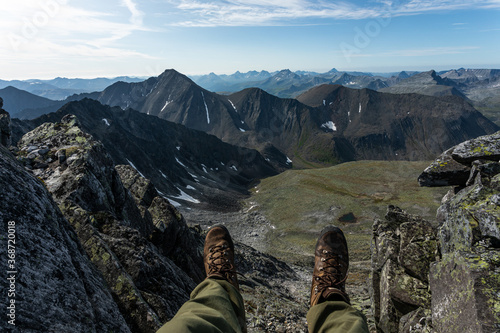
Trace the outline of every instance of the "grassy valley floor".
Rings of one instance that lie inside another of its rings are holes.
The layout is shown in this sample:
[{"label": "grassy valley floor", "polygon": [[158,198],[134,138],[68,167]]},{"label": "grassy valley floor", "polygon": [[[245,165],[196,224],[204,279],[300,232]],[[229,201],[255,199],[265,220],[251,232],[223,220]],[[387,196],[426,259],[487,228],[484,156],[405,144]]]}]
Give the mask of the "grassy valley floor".
[{"label": "grassy valley floor", "polygon": [[384,217],[388,205],[394,205],[430,220],[434,218],[441,199],[448,189],[444,188],[423,188],[418,185],[417,177],[431,162],[381,161],[356,161],[322,169],[290,170],[271,178],[265,179],[252,190],[252,196],[245,203],[247,211],[257,210],[267,217],[271,225],[265,241],[267,248],[264,252],[270,253],[284,261],[300,264],[312,262],[312,255],[317,237],[322,228],[331,224],[341,227],[345,232],[349,244],[351,260],[356,261],[370,260],[370,244],[372,225],[375,219]]}]

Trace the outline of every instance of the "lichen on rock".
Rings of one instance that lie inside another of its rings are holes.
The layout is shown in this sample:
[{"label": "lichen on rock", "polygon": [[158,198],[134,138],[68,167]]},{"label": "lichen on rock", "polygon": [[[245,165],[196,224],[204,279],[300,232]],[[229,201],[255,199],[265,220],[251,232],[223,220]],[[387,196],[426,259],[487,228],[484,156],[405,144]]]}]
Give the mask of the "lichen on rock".
[{"label": "lichen on rock", "polygon": [[[437,332],[500,332],[500,260],[500,133],[500,132],[464,142],[446,151],[447,158],[452,157],[454,165],[461,164],[455,169],[470,170],[466,182],[462,176],[459,182],[445,181],[446,185],[458,185],[454,189],[449,191],[438,210],[439,233],[439,248],[443,256],[430,266],[429,280],[432,297],[432,322]],[[446,174],[438,172],[434,174],[438,179],[434,184],[439,184],[439,177],[446,178]],[[421,186],[433,186],[428,183],[420,182]],[[437,164],[437,160],[423,173],[428,173],[428,169]]]},{"label": "lichen on rock", "polygon": [[431,309],[431,295],[429,290],[428,275],[430,264],[435,261],[438,254],[438,242],[435,227],[429,222],[417,216],[409,214],[397,207],[389,206],[384,220],[376,220],[373,227],[372,250],[372,296],[376,325],[378,330],[385,333],[398,332],[400,326],[406,328],[407,318],[403,324],[402,319],[421,308],[423,312]]}]

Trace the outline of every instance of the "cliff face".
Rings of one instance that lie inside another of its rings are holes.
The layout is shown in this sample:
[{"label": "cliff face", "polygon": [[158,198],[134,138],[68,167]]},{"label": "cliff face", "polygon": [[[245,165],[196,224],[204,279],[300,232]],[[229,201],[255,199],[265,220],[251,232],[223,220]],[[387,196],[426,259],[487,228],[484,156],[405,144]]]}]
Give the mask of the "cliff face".
[{"label": "cliff face", "polygon": [[374,311],[378,332],[412,332],[411,327],[418,328],[423,332],[498,332],[500,328],[500,231],[500,165],[499,132],[458,144],[440,155],[419,177],[420,186],[454,186],[443,199],[437,214],[437,221],[427,222],[417,217],[412,217],[394,207],[390,208],[385,221],[378,221],[374,224],[372,248],[373,291]]},{"label": "cliff face", "polygon": [[[159,196],[154,187],[140,176],[133,168],[121,167],[118,172],[102,144],[79,128],[77,118],[69,114],[59,123],[46,123],[25,135],[19,143],[19,155],[26,166],[32,169],[34,174],[42,180],[66,218],[74,228],[82,245],[93,263],[102,273],[128,325],[133,331],[152,332],[173,316],[182,303],[187,300],[190,292],[203,277],[201,254],[196,245],[201,243],[201,237],[198,233],[190,231],[182,217],[167,200]],[[185,252],[180,244],[193,244]],[[179,266],[190,272],[189,277]]]},{"label": "cliff face", "polygon": [[[104,278],[91,262],[84,249],[80,244],[72,226],[68,223],[42,182],[29,174],[4,147],[0,146],[0,218],[2,225],[0,256],[7,259],[7,251],[15,256],[11,267],[7,269],[5,260],[2,265],[4,272],[13,271],[14,279],[9,282],[10,297],[6,295],[7,288],[2,287],[1,308],[6,309],[14,300],[15,316],[8,319],[13,319],[17,329],[22,332],[53,331],[98,332],[130,332],[125,319],[115,302]],[[13,328],[4,318],[0,323],[0,327],[3,332]]]},{"label": "cliff face", "polygon": [[[500,191],[500,155],[499,144],[500,133],[497,133],[464,142],[450,149],[440,158],[455,160],[457,170],[466,165],[470,170],[468,180],[459,184],[446,195],[436,217],[440,223],[439,234],[442,256],[440,261],[432,265],[429,277],[433,299],[432,306],[434,327],[441,332],[454,332],[458,330],[466,332],[497,332],[500,328],[500,278],[500,209],[499,205]],[[441,166],[434,164],[425,170],[420,178],[424,179],[428,173],[439,174]]]}]

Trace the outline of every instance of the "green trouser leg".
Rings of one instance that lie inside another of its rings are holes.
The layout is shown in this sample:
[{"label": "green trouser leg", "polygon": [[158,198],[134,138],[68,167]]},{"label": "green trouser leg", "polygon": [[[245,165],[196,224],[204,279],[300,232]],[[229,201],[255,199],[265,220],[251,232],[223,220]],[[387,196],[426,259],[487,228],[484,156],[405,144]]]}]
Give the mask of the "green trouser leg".
[{"label": "green trouser leg", "polygon": [[245,313],[243,300],[241,295],[235,287],[225,280],[211,279],[206,279],[195,288],[191,294],[190,300],[185,303],[174,317],[157,331],[157,333],[212,333],[246,333]]},{"label": "green trouser leg", "polygon": [[341,301],[325,301],[310,308],[307,314],[307,320],[309,329],[309,333],[347,333],[356,332],[369,333],[366,319],[362,313],[352,307],[348,303]]}]

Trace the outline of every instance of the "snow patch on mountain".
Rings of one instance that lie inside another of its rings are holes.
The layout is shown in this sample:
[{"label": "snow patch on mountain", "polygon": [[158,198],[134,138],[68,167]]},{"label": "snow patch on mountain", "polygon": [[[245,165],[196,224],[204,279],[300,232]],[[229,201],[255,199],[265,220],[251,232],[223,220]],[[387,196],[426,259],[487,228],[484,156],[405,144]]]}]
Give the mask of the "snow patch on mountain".
[{"label": "snow patch on mountain", "polygon": [[177,162],[179,164],[185,168],[187,168],[176,156],[175,159]]},{"label": "snow patch on mountain", "polygon": [[210,124],[210,119],[208,106],[207,106],[203,92],[201,92],[201,93],[203,100],[206,111],[207,119],[207,123]]},{"label": "snow patch on mountain", "polygon": [[165,103],[165,104],[161,110],[161,112],[165,111],[163,110],[173,101],[167,100]]},{"label": "snow patch on mountain", "polygon": [[179,189],[180,195],[178,196],[174,196],[174,198],[179,199],[186,201],[188,201],[194,203],[200,203],[200,201],[194,198],[183,191]]},{"label": "snow patch on mountain", "polygon": [[237,111],[238,113],[237,109],[231,100],[228,99],[228,100],[232,106],[236,113]]},{"label": "snow patch on mountain", "polygon": [[321,128],[329,129],[333,131],[336,131],[337,130],[336,125],[331,121],[329,121],[321,125]]}]

